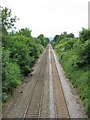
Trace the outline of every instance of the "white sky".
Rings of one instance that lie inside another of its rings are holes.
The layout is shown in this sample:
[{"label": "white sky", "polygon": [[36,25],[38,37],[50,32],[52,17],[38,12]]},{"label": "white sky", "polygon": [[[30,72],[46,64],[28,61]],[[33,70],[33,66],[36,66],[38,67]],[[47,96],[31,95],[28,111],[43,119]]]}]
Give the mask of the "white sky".
[{"label": "white sky", "polygon": [[75,34],[75,36],[78,36],[79,31],[83,28],[82,27],[88,28],[88,1],[90,0],[0,0],[0,6],[7,7],[11,9],[14,16],[16,15],[20,19],[16,24],[17,29],[24,28],[30,28],[31,31],[32,29],[32,36],[36,37],[41,34],[43,34],[47,37],[53,37],[57,34],[59,34],[59,36],[62,32],[66,31],[69,33],[71,32]]}]

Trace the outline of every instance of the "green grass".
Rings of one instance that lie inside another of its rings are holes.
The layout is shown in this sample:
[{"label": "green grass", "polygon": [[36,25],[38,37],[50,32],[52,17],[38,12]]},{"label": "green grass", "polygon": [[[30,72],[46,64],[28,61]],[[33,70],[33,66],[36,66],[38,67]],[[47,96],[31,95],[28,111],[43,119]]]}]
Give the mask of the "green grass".
[{"label": "green grass", "polygon": [[[79,58],[80,58],[79,55],[79,54],[81,51],[81,49],[77,49],[77,45],[79,48],[78,40],[72,39],[68,39],[68,41],[67,43],[67,39],[63,39],[65,40],[60,41],[57,45],[55,50],[60,62],[62,65],[65,72],[67,78],[71,81],[73,85],[77,90],[81,100],[83,101],[86,112],[87,114],[88,112],[88,69],[87,65],[81,66],[82,67],[78,66],[78,63],[77,65],[78,61],[80,62]],[[70,43],[72,43],[72,46],[70,46]],[[82,61],[84,59],[82,58],[81,58]],[[81,47],[81,44],[80,45]]]}]

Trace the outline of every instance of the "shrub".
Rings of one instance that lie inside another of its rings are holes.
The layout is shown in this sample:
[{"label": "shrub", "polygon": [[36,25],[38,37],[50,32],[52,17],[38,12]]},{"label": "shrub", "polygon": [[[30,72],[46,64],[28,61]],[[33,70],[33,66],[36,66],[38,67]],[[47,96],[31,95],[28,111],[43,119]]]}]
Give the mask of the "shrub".
[{"label": "shrub", "polygon": [[85,67],[89,65],[90,65],[90,39],[88,40],[83,43],[79,41],[78,44],[79,44],[76,51],[77,53],[78,59],[77,60],[77,64],[78,68],[81,67]]},{"label": "shrub", "polygon": [[4,50],[4,48],[2,48],[2,76],[3,80],[4,80],[6,76],[5,75],[5,67],[9,64],[10,60],[10,51],[8,50]]},{"label": "shrub", "polygon": [[[2,16],[2,50],[2,82],[3,102],[6,102],[8,98],[13,92],[14,88],[15,88],[19,85],[21,80],[21,76],[27,75],[27,74],[31,72],[32,68],[35,63],[36,60],[42,52],[48,43],[49,41],[49,39],[43,36],[42,39],[35,38],[31,36],[31,30],[27,28],[19,30],[18,32],[14,32],[14,23],[15,23],[17,19],[16,15],[13,19],[12,17],[11,10],[5,7],[5,10],[2,6],[1,16]],[[10,32],[7,31],[11,29],[13,30]]]},{"label": "shrub", "polygon": [[52,42],[53,45],[54,43],[54,47],[58,56],[59,60],[63,67],[66,75],[66,77],[70,79],[74,87],[76,87],[79,95],[81,96],[79,97],[83,100],[85,108],[85,109],[89,116],[90,116],[89,112],[90,110],[90,104],[88,102],[88,84],[90,83],[89,81],[88,74],[90,63],[90,31],[85,29],[83,29],[80,33],[80,34],[79,38],[71,38],[65,37],[61,39],[59,43],[55,43],[55,41]]},{"label": "shrub", "polygon": [[26,75],[30,72],[31,72],[33,66],[36,60],[39,56],[42,51],[43,51],[43,47],[39,44],[36,44],[35,41],[36,40],[32,41],[31,42],[32,38],[31,39],[24,37],[26,36],[22,36],[16,35],[18,36],[12,35],[14,36],[10,36],[4,37],[3,42],[3,47],[4,45],[5,49],[9,49],[10,51],[10,58],[12,62],[15,62],[20,66],[22,74]]},{"label": "shrub", "polygon": [[2,94],[3,92],[2,97],[2,99],[5,103],[7,99],[9,94],[13,94],[12,93],[15,87],[16,88],[20,83],[21,77],[20,70],[19,66],[15,63],[10,63],[4,67],[4,72],[5,76],[4,74],[5,77],[3,78],[2,85]]},{"label": "shrub", "polygon": [[90,30],[83,28],[82,31],[80,31],[79,35],[80,41],[84,42],[88,40],[89,38],[90,40]]},{"label": "shrub", "polygon": [[12,63],[10,60],[10,51],[8,50],[4,50],[4,48],[2,48],[2,94],[3,92],[2,98],[3,102],[7,102],[6,101],[8,97],[8,95],[12,93],[14,88],[20,84],[21,76],[20,70],[19,66],[15,63]]}]

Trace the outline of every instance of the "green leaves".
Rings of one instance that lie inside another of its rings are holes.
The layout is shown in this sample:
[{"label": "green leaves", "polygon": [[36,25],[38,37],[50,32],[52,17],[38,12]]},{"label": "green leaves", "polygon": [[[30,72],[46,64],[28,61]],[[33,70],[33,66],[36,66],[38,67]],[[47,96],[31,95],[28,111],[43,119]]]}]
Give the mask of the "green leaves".
[{"label": "green leaves", "polygon": [[79,35],[80,41],[84,42],[90,39],[90,30],[83,28],[82,27],[82,31],[79,32]]},{"label": "green leaves", "polygon": [[[25,33],[25,37],[24,34],[24,30],[23,28],[23,32],[22,36],[20,33],[20,35],[15,33],[16,34],[3,35],[2,39],[3,43],[2,46],[3,44],[2,53],[2,68],[3,74],[2,72],[3,79],[2,83],[3,89],[3,102],[6,102],[8,98],[8,96],[10,96],[13,92],[14,88],[15,88],[19,85],[21,80],[21,76],[22,76],[26,75],[32,71],[32,68],[35,63],[35,62],[44,49],[42,45],[41,45],[39,40],[35,38],[33,38],[29,36],[26,35],[30,35]],[[26,28],[25,31],[26,33]]]},{"label": "green leaves", "polygon": [[63,67],[65,71],[66,76],[70,79],[74,87],[76,87],[79,95],[80,95],[80,97],[84,102],[85,108],[87,113],[90,113],[90,106],[88,102],[88,92],[89,88],[88,90],[89,79],[88,75],[90,63],[90,30],[85,29],[81,29],[83,30],[80,32],[79,38],[74,38],[73,34],[68,35],[68,34],[65,33],[60,35],[59,36],[58,42],[56,41],[55,40],[56,36],[54,39],[54,41],[52,41],[52,43],[55,49],[58,56],[59,60]]},{"label": "green leaves", "polygon": [[[28,28],[23,28],[18,32],[14,32],[14,23],[15,23],[17,19],[16,15],[15,17],[12,17],[11,11],[12,10],[5,7],[6,8],[2,8],[1,16],[2,18],[2,52],[2,88],[3,96],[2,94],[3,102],[6,102],[8,98],[13,92],[14,88],[15,88],[19,85],[20,85],[22,78],[22,76],[24,76],[31,72],[34,65],[37,59],[43,51],[44,49],[44,47],[46,47],[49,41],[48,39],[41,35],[41,37],[37,38],[31,36],[31,30]],[[12,29],[12,32],[9,33],[8,30],[11,29]]]},{"label": "green leaves", "polygon": [[8,30],[12,28],[14,28],[14,23],[19,19],[15,16],[16,17],[12,17],[11,10],[11,9],[6,8],[8,7],[3,8],[2,6],[1,16],[2,20],[2,33],[4,34],[8,34]]},{"label": "green leaves", "polygon": [[36,60],[39,56],[42,51],[43,51],[43,47],[38,43],[37,45],[35,41],[36,40],[31,39],[33,38],[28,38],[24,36],[19,35],[15,36],[16,35],[11,36],[9,35],[3,39],[3,45],[5,48],[10,50],[10,59],[12,62],[16,62],[20,67],[21,69],[21,73],[27,75],[27,74],[32,71],[31,66],[32,68]]},{"label": "green leaves", "polygon": [[2,68],[3,74],[2,72],[3,80],[2,84],[3,88],[3,102],[6,102],[8,98],[9,95],[12,94],[12,93],[14,89],[15,88],[20,84],[21,78],[22,75],[26,75],[32,71],[32,68],[35,63],[36,60],[42,52],[43,51],[43,47],[42,45],[38,43],[38,44],[35,43],[39,42],[35,39],[34,41],[34,38],[28,38],[24,36],[19,35],[15,36],[17,35],[10,35],[6,36],[3,36],[3,41],[2,58]]},{"label": "green leaves", "polygon": [[36,38],[40,40],[40,44],[44,46],[45,48],[49,42],[49,39],[44,37],[44,36],[45,35],[41,34]]},{"label": "green leaves", "polygon": [[19,30],[20,31],[16,33],[19,35],[24,36],[28,38],[31,38],[31,30],[28,28],[23,29]]},{"label": "green leaves", "polygon": [[3,73],[3,77],[2,81],[3,79],[2,84],[2,98],[4,99],[2,99],[5,103],[7,99],[9,94],[13,94],[12,93],[15,87],[16,88],[19,84],[20,86],[21,76],[20,69],[18,65],[15,63],[11,63],[11,62],[5,65],[7,66],[4,66]]}]

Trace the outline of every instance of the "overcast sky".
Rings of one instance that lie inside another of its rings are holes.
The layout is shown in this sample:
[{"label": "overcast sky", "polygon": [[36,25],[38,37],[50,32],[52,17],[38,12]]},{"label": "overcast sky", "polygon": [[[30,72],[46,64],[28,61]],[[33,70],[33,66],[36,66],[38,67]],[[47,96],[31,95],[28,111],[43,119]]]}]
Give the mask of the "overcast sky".
[{"label": "overcast sky", "polygon": [[53,37],[57,34],[59,34],[59,36],[62,32],[66,31],[69,33],[71,32],[75,34],[75,36],[78,36],[79,31],[83,28],[81,27],[88,28],[88,1],[90,0],[0,0],[0,6],[7,7],[11,9],[14,16],[16,15],[21,20],[17,21],[17,23],[16,25],[17,29],[24,28],[30,28],[31,31],[32,29],[32,35],[33,37],[37,37],[39,34],[43,34],[47,37]]}]

